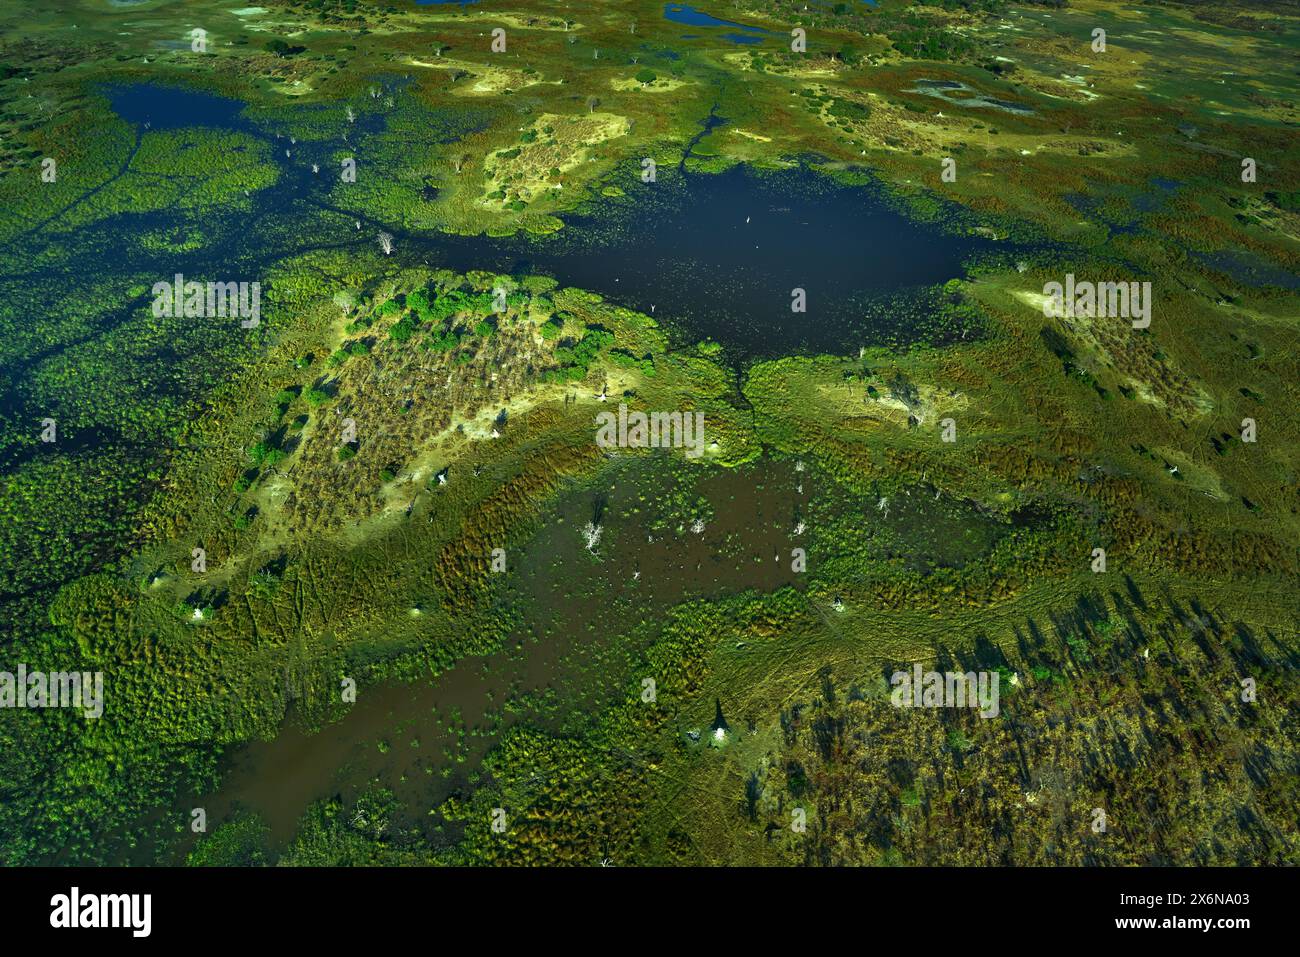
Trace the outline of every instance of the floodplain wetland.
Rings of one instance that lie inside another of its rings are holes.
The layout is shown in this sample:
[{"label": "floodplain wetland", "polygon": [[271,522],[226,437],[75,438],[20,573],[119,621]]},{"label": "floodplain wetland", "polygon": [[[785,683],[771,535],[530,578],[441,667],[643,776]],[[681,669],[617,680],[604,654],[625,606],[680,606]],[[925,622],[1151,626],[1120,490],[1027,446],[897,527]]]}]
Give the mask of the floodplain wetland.
[{"label": "floodplain wetland", "polygon": [[[0,666],[103,673],[105,712],[0,706],[0,861],[7,864],[1238,865],[1300,862],[1297,700],[1300,624],[1297,319],[1300,230],[1297,4],[1000,0],[661,2],[270,0],[237,9],[211,0],[84,1],[75,12],[0,1]],[[999,677],[998,717],[963,708],[897,708],[890,676],[917,666]],[[1047,289],[1071,276],[1107,289],[1150,283],[1149,324],[1098,311],[1049,315]],[[156,283],[258,283],[259,319],[156,306]],[[703,422],[699,445],[597,442],[599,416],[620,410]]]}]

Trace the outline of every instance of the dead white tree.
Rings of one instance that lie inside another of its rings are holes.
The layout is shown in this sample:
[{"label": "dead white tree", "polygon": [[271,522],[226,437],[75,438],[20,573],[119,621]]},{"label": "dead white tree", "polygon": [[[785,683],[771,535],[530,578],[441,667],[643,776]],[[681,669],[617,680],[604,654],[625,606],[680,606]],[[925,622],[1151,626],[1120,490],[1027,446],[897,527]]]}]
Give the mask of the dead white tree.
[{"label": "dead white tree", "polygon": [[378,241],[381,249],[385,255],[390,255],[393,250],[393,236],[385,231],[378,234]]},{"label": "dead white tree", "polygon": [[334,295],[333,300],[336,305],[340,308],[345,318],[356,305],[356,298],[355,294],[348,290],[341,290]]}]

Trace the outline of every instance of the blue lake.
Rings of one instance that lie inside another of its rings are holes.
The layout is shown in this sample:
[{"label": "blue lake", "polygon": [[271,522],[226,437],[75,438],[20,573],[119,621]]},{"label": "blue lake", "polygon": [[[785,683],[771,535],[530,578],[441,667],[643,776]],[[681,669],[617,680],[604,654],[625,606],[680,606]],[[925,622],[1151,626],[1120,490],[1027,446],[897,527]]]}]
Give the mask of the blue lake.
[{"label": "blue lake", "polygon": [[[762,28],[725,20],[715,17],[686,4],[665,4],[663,16],[670,21],[691,26],[700,26],[745,31],[741,33],[730,32],[722,34],[724,38],[735,43],[761,43],[765,35],[771,35],[772,31]],[[697,35],[684,35],[682,39],[692,39]]]},{"label": "blue lake", "polygon": [[245,105],[240,101],[205,92],[176,87],[169,87],[146,84],[110,87],[107,94],[114,112],[127,122],[157,130],[176,129],[187,127],[252,128],[240,117]]},{"label": "blue lake", "polygon": [[[940,328],[933,310],[919,308],[912,297],[962,274],[969,259],[1002,250],[998,244],[916,221],[901,213],[878,187],[842,185],[806,165],[764,174],[740,165],[718,174],[690,173],[688,165],[660,167],[657,184],[642,184],[639,164],[618,170],[610,178],[626,195],[594,198],[565,217],[566,228],[548,237],[453,236],[389,223],[326,176],[312,174],[311,163],[328,163],[337,140],[299,141],[287,158],[288,136],[236,101],[185,89],[136,84],[107,92],[116,113],[141,128],[164,129],[192,126],[238,130],[265,142],[278,173],[275,183],[247,197],[252,209],[207,212],[202,246],[185,252],[148,249],[124,236],[185,226],[183,212],[125,213],[79,229],[62,239],[67,252],[114,249],[111,269],[132,281],[149,283],[173,274],[256,277],[272,263],[318,248],[372,250],[380,230],[396,236],[394,259],[462,271],[539,272],[655,316],[682,343],[713,337],[737,360],[799,352],[857,353],[858,346],[939,342],[979,332]],[[383,136],[383,116],[360,117],[352,144],[362,169],[370,160],[364,128]],[[709,116],[687,150],[725,124],[723,117]],[[792,289],[806,290],[807,311],[792,313]],[[33,273],[9,282],[44,281],[49,277]],[[124,303],[119,321],[127,321],[137,305]],[[198,338],[179,347],[203,349]],[[339,107],[298,107],[340,113]],[[435,189],[423,201],[439,202]]]},{"label": "blue lake", "polygon": [[[710,337],[745,356],[768,356],[797,351],[855,352],[862,344],[946,338],[902,302],[909,295],[963,274],[966,258],[995,247],[990,241],[947,233],[911,219],[893,207],[879,188],[841,185],[805,166],[763,174],[737,165],[716,175],[660,172],[659,183],[629,188],[627,197],[564,217],[569,227],[524,253],[526,265],[679,324],[684,337]],[[792,289],[807,291],[807,313],[791,313]]]}]

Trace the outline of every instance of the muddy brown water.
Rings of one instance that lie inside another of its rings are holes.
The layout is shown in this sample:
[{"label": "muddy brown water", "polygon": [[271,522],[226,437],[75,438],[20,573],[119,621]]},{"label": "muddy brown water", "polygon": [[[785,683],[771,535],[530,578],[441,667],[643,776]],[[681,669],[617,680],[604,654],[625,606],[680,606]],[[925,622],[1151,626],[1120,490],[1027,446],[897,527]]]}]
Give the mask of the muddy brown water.
[{"label": "muddy brown water", "polygon": [[[312,734],[290,720],[274,740],[243,745],[228,758],[221,789],[198,804],[207,809],[209,832],[239,809],[256,813],[268,827],[272,848],[282,849],[291,841],[300,819],[314,802],[338,795],[346,801],[375,784],[393,791],[407,826],[431,827],[429,811],[467,782],[500,734],[520,719],[557,730],[584,720],[610,698],[623,694],[637,655],[657,631],[653,624],[674,605],[691,598],[799,585],[788,561],[794,513],[807,497],[790,463],[771,462],[739,471],[706,471],[697,479],[667,461],[618,463],[593,482],[567,490],[549,510],[533,540],[510,563],[516,568],[506,594],[524,610],[525,627],[496,655],[469,658],[430,681],[395,682],[363,689],[347,717]],[[587,550],[581,527],[597,516],[603,533],[595,549]],[[644,634],[627,637],[629,624],[651,622]]]},{"label": "muddy brown water", "polygon": [[[339,795],[346,803],[373,785],[390,789],[398,802],[400,827],[418,827],[430,841],[440,840],[432,810],[452,793],[466,788],[489,750],[508,727],[521,720],[556,731],[578,730],[608,703],[627,694],[641,651],[654,640],[665,613],[685,600],[802,586],[807,578],[790,570],[790,548],[806,542],[792,532],[798,519],[825,520],[830,509],[866,529],[885,549],[915,565],[962,564],[989,549],[999,534],[998,524],[965,506],[924,493],[896,495],[887,511],[793,462],[766,460],[735,470],[690,466],[662,455],[616,461],[594,479],[561,492],[524,548],[509,557],[512,570],[503,597],[523,611],[523,626],[497,654],[467,658],[430,681],[394,682],[362,689],[353,710],[340,721],[312,734],[290,721],[273,741],[248,744],[230,755],[221,788],[201,804],[208,809],[210,830],[238,809],[255,812],[267,824],[273,849],[281,850],[291,841],[302,816],[315,801]],[[590,520],[601,527],[599,542],[589,550],[582,529]]]}]

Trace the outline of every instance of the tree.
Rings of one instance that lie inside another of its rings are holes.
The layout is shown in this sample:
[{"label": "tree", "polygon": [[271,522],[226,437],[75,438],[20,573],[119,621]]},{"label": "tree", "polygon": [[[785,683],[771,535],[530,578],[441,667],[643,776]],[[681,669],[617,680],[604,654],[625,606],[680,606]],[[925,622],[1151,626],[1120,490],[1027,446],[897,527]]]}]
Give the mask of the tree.
[{"label": "tree", "polygon": [[292,46],[281,39],[277,38],[267,42],[264,47],[265,49],[279,57],[284,57],[293,56],[305,52],[306,47],[300,45],[296,46]]},{"label": "tree", "polygon": [[635,78],[644,87],[655,81],[656,75],[653,71],[648,68],[642,68],[636,73]]},{"label": "tree", "polygon": [[590,112],[593,112],[600,103],[599,99],[593,95],[588,97],[586,101]]},{"label": "tree", "polygon": [[385,255],[390,255],[394,248],[392,235],[386,232],[381,232],[378,236],[378,242]]},{"label": "tree", "polygon": [[341,310],[345,318],[356,305],[356,297],[354,293],[349,290],[341,290],[334,295],[333,301]]},{"label": "tree", "polygon": [[408,315],[391,326],[389,330],[389,335],[394,341],[401,342],[407,341],[414,333],[418,326],[417,320],[412,316]]}]

